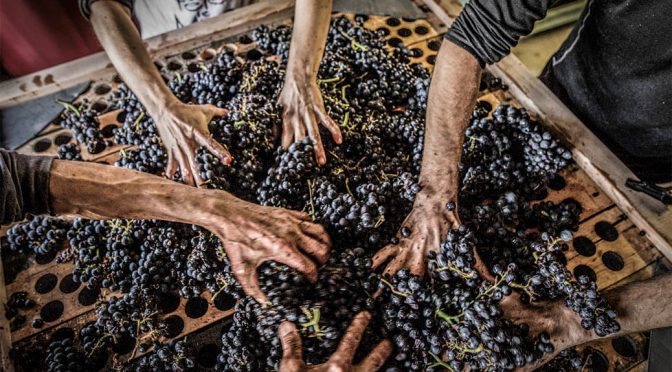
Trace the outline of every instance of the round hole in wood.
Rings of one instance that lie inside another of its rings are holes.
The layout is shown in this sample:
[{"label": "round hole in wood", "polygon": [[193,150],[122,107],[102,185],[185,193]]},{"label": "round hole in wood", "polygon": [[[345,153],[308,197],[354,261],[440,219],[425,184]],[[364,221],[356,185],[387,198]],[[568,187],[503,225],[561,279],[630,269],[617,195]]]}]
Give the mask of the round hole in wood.
[{"label": "round hole in wood", "polygon": [[441,46],[441,42],[437,40],[430,40],[427,45],[430,50],[435,51],[439,51],[439,50]]},{"label": "round hole in wood", "polygon": [[401,37],[408,37],[412,35],[412,31],[410,29],[406,28],[401,28],[397,30],[397,34]]},{"label": "round hole in wood", "polygon": [[423,50],[419,48],[414,48],[410,50],[412,57],[418,58],[423,56],[424,54]]},{"label": "round hole in wood", "polygon": [[217,53],[216,54],[216,50],[211,48],[207,48],[200,52],[199,57],[203,60],[209,60],[215,57]]},{"label": "round hole in wood", "polygon": [[401,22],[398,18],[391,17],[386,20],[386,24],[389,26],[394,27],[398,26],[402,23]]},{"label": "round hole in wood", "polygon": [[557,174],[554,177],[549,180],[548,185],[549,188],[556,191],[562,190],[566,185],[566,183],[565,179],[561,176]]},{"label": "round hole in wood", "polygon": [[579,236],[574,238],[572,242],[574,248],[580,255],[588,257],[594,255],[596,251],[596,247],[594,243],[588,238],[584,236]]},{"label": "round hole in wood", "polygon": [[598,191],[596,191],[592,193],[591,196],[594,197],[598,197],[600,194],[600,192]]},{"label": "round hole in wood", "polygon": [[115,83],[119,84],[123,83],[123,80],[121,78],[118,74],[114,74],[112,78],[112,81]]},{"label": "round hole in wood", "polygon": [[80,305],[85,306],[89,306],[95,304],[101,292],[100,288],[96,288],[95,290],[89,289],[88,287],[84,287],[78,294],[78,301]]},{"label": "round hole in wood", "polygon": [[158,296],[158,300],[157,307],[161,313],[166,314],[174,312],[179,306],[180,302],[180,298],[178,294],[173,292],[169,292],[167,293],[163,293]]},{"label": "round hole in wood", "polygon": [[73,280],[73,274],[69,274],[67,275],[61,279],[61,281],[59,285],[59,289],[64,293],[69,294],[67,293],[72,293],[74,292],[80,287],[81,283]]},{"label": "round hole in wood", "polygon": [[201,69],[198,63],[192,62],[187,65],[187,70],[192,73],[196,73],[197,72]]},{"label": "round hole in wood", "polygon": [[218,355],[220,350],[215,343],[209,343],[202,346],[199,350],[196,358],[198,364],[204,368],[213,368],[216,364]]},{"label": "round hole in wood", "polygon": [[236,302],[235,298],[228,293],[224,292],[219,292],[214,299],[214,304],[216,308],[222,311],[228,310],[234,307]]},{"label": "round hole in wood", "polygon": [[635,343],[633,339],[629,336],[622,336],[624,337],[613,338],[611,342],[614,349],[618,354],[624,357],[628,358],[632,358],[636,356],[637,352],[637,348]]},{"label": "round hole in wood", "polygon": [[167,69],[171,71],[176,71],[181,69],[182,68],[182,64],[177,61],[173,61],[175,60],[171,61],[170,61],[167,66]]},{"label": "round hole in wood", "polygon": [[490,102],[486,101],[478,101],[478,103],[479,107],[489,112],[492,110],[492,105]]},{"label": "round hole in wood", "polygon": [[163,64],[159,62],[155,61],[154,64],[157,69],[160,70],[163,68]]},{"label": "round hole in wood", "polygon": [[54,138],[54,143],[59,146],[62,145],[66,144],[71,141],[72,137],[72,135],[68,133],[61,133]]},{"label": "round hole in wood", "polygon": [[35,284],[35,291],[40,294],[45,294],[53,290],[56,286],[58,279],[55,275],[51,273],[47,273],[38,279]]},{"label": "round hole in wood", "polygon": [[113,124],[109,124],[107,125],[101,129],[101,134],[102,134],[104,138],[110,138],[114,136],[115,128],[116,130],[117,126]]},{"label": "round hole in wood", "polygon": [[187,51],[188,52],[183,52],[181,55],[182,59],[186,60],[190,60],[196,58],[196,55],[194,53]]},{"label": "round hole in wood", "polygon": [[365,14],[356,14],[354,18],[356,21],[365,22],[369,20],[369,16]]},{"label": "round hole in wood", "polygon": [[59,341],[61,341],[67,339],[73,339],[74,341],[75,336],[75,332],[72,328],[68,327],[63,327],[58,329],[52,334],[50,338],[50,342]]},{"label": "round hole in wood", "polygon": [[414,29],[415,33],[419,34],[420,35],[424,35],[428,33],[429,33],[429,29],[425,26],[419,25],[421,26],[418,26]]},{"label": "round hole in wood", "polygon": [[94,89],[95,94],[100,95],[104,95],[110,92],[111,91],[111,87],[109,85],[105,84],[98,84]]},{"label": "round hole in wood", "polygon": [[33,146],[33,151],[40,153],[46,151],[52,146],[52,142],[51,140],[47,138],[43,138],[36,142]]},{"label": "round hole in wood", "polygon": [[601,221],[595,224],[594,229],[598,236],[604,240],[609,241],[614,241],[618,239],[619,234],[615,227],[610,223],[606,221]]},{"label": "round hole in wood", "polygon": [[585,352],[586,354],[586,365],[591,371],[596,372],[607,372],[609,369],[609,361],[606,357],[602,352],[592,348],[587,348]]},{"label": "round hole in wood", "polygon": [[250,61],[256,61],[262,58],[264,56],[263,55],[259,50],[255,49],[251,49],[246,53],[245,58]]},{"label": "round hole in wood", "polygon": [[122,111],[118,113],[116,119],[118,123],[124,123],[125,120],[128,114],[126,111]]},{"label": "round hole in wood", "polygon": [[593,269],[586,265],[580,264],[574,268],[573,273],[576,278],[578,278],[581,276],[586,276],[592,281],[596,281],[597,278],[595,273]]},{"label": "round hole in wood", "polygon": [[436,61],[436,55],[429,55],[426,60],[430,65],[434,65]]},{"label": "round hole in wood", "polygon": [[136,342],[134,338],[129,335],[126,335],[116,340],[117,342],[113,344],[112,349],[115,353],[123,355],[127,354],[134,350]]},{"label": "round hole in wood", "polygon": [[185,306],[185,312],[188,317],[194,319],[199,318],[207,312],[208,308],[208,304],[206,300],[200,297],[193,297],[188,300]]},{"label": "round hole in wood", "polygon": [[64,308],[64,304],[59,300],[54,300],[44,305],[40,310],[40,317],[46,322],[52,322],[58,320],[62,316]]},{"label": "round hole in wood", "polygon": [[50,263],[55,258],[57,253],[55,249],[45,254],[39,254],[35,256],[35,260],[37,264],[44,265]]},{"label": "round hole in wood", "polygon": [[402,45],[402,40],[396,37],[393,37],[387,40],[388,45],[392,46],[393,47],[398,47],[401,43]]},{"label": "round hole in wood", "polygon": [[184,328],[184,321],[180,316],[176,315],[171,315],[164,320],[166,324],[166,338],[172,338],[176,337],[181,334]]},{"label": "round hole in wood", "polygon": [[559,254],[557,258],[559,262],[563,265],[566,265],[567,263],[567,259],[565,255],[563,254]]},{"label": "round hole in wood", "polygon": [[405,22],[411,22],[409,23],[415,22],[418,20],[414,18],[404,17],[402,17],[402,20]]},{"label": "round hole in wood", "polygon": [[624,267],[624,261],[622,257],[616,252],[612,251],[606,251],[602,256],[602,261],[607,268],[613,271],[621,271]]},{"label": "round hole in wood", "polygon": [[104,101],[101,100],[97,101],[91,106],[92,110],[93,110],[98,113],[103,113],[108,108],[108,104]]},{"label": "round hole in wood", "polygon": [[384,27],[381,27],[376,30],[376,32],[377,34],[384,37],[390,35],[390,31],[388,28]]}]

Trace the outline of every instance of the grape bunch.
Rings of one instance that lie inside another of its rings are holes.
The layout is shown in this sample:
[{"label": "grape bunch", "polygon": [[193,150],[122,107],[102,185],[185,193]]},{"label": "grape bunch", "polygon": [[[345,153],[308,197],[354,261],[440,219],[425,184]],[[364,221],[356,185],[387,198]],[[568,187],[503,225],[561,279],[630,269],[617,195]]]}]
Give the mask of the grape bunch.
[{"label": "grape bunch", "polygon": [[29,222],[20,223],[13,226],[7,231],[7,236],[9,244],[9,248],[14,251],[25,253],[33,253],[43,255],[57,251],[65,240],[69,225],[67,221],[61,219],[37,215],[39,216],[28,216]]}]

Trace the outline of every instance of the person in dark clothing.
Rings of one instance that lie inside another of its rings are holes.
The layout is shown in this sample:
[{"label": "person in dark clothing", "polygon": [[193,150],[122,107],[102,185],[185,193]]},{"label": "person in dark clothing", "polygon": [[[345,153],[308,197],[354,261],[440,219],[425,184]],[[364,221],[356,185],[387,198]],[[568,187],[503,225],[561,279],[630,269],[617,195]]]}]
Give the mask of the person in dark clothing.
[{"label": "person in dark clothing", "polygon": [[22,219],[28,214],[65,214],[97,219],[112,218],[155,219],[199,225],[211,231],[221,239],[236,276],[247,294],[262,302],[268,302],[257,283],[256,268],[265,261],[270,260],[281,262],[301,272],[313,282],[317,279],[317,268],[310,256],[320,263],[326,262],[330,241],[323,227],[312,222],[306,213],[262,206],[243,201],[224,191],[198,189],[140,172],[97,164],[59,160],[44,156],[28,156],[0,149],[0,219],[2,226]]},{"label": "person in dark clothing", "polygon": [[[666,19],[672,8],[671,2],[622,0],[590,1],[569,38],[548,64],[544,73],[545,83],[639,176],[650,181],[672,180],[672,76],[672,24]],[[374,268],[386,263],[385,274],[392,274],[405,267],[416,275],[423,276],[428,251],[437,249],[449,230],[459,227],[459,212],[444,207],[445,202],[458,200],[459,165],[465,130],[477,97],[483,66],[497,62],[508,54],[521,37],[531,32],[535,22],[545,16],[552,0],[470,0],[447,33],[438,54],[429,92],[422,164],[419,180],[421,190],[416,196],[413,209],[401,226],[413,226],[411,236],[399,236],[399,243],[383,247],[373,258]],[[667,275],[608,291],[605,296],[618,312],[621,329],[618,335],[672,325],[672,296],[658,296],[672,281],[672,276]],[[544,330],[550,334],[557,351],[595,339],[596,335],[581,328],[580,319],[559,301],[523,306],[514,294],[502,300],[505,315],[512,320],[527,322],[533,336]],[[490,275],[477,257],[476,268],[486,278]],[[551,354],[539,363],[549,361]]]}]

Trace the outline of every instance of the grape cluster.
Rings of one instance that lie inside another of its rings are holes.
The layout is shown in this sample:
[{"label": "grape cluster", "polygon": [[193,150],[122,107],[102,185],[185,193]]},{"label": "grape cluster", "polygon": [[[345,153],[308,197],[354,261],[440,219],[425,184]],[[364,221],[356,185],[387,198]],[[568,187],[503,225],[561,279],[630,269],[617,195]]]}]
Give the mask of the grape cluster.
[{"label": "grape cluster", "polygon": [[75,143],[68,143],[59,146],[57,152],[57,158],[64,160],[77,160],[82,161],[81,152],[79,146]]},{"label": "grape cluster", "polygon": [[48,372],[74,372],[85,371],[81,352],[77,350],[72,339],[70,337],[62,340],[57,340],[50,343],[47,351],[46,362]]},{"label": "grape cluster", "polygon": [[98,120],[99,112],[93,109],[89,102],[85,100],[77,107],[68,103],[63,103],[66,109],[61,116],[60,123],[61,126],[70,130],[73,132],[78,142],[85,145],[89,153],[94,154],[100,153],[107,147],[108,143],[104,138],[100,130],[100,124]]},{"label": "grape cluster", "polygon": [[13,226],[7,231],[7,236],[10,249],[14,251],[25,253],[32,253],[44,255],[59,249],[64,241],[69,227],[68,222],[61,219],[44,216],[28,216],[29,222],[20,223]]}]

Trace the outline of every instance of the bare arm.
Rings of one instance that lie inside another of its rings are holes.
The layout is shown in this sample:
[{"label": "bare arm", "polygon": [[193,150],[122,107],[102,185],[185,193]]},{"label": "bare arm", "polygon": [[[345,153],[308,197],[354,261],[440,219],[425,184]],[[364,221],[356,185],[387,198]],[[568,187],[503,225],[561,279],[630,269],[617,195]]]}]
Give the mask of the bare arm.
[{"label": "bare arm", "polygon": [[[659,328],[672,326],[672,274],[665,274],[654,278],[611,289],[603,293],[604,297],[614,308],[618,314],[616,319],[620,325],[620,331],[608,336],[610,338]],[[555,349],[554,353],[547,355],[539,362],[524,369],[532,370],[549,361],[562,350],[570,347],[601,339],[594,332],[583,329],[580,323],[582,319],[561,301],[522,305],[515,296],[510,296],[501,302],[506,317],[515,322],[527,323],[530,327],[530,335],[535,336],[542,332],[547,332],[550,336]]]},{"label": "bare arm", "polygon": [[[439,52],[429,91],[422,165],[420,176],[421,191],[417,194],[413,209],[402,225],[412,230],[408,237],[398,236],[400,240],[399,244],[386,246],[374,256],[373,261],[375,268],[394,256],[384,272],[392,274],[404,267],[409,268],[415,275],[423,275],[428,251],[437,249],[449,230],[460,226],[456,208],[452,211],[445,208],[448,202],[457,202],[457,192],[459,173],[458,167],[461,157],[464,133],[477,96],[482,70],[476,58],[460,47],[445,39]],[[485,277],[489,278],[479,261],[480,270]]]},{"label": "bare arm", "polygon": [[319,132],[318,122],[324,125],[331,133],[336,143],[342,143],[342,137],[338,125],[327,115],[319,88],[316,81],[320,63],[324,52],[329,26],[332,1],[296,0],[294,26],[284,86],[279,99],[284,108],[283,119],[282,145],[286,148],[293,142],[308,136],[314,141],[317,161],[319,165],[326,164],[326,158]]},{"label": "bare arm", "polygon": [[98,38],[113,64],[121,76],[145,107],[150,115],[156,122],[159,133],[168,152],[168,164],[167,173],[171,178],[179,165],[183,179],[190,184],[199,184],[197,168],[194,161],[194,153],[199,146],[204,146],[226,163],[230,162],[229,155],[225,148],[209,137],[208,124],[212,117],[226,114],[226,110],[210,105],[187,105],[178,100],[167,87],[144,45],[138,31],[132,21],[129,10],[118,2],[102,0],[91,4],[91,22]]},{"label": "bare arm", "polygon": [[329,238],[322,227],[311,222],[308,214],[276,208],[264,207],[242,201],[223,191],[197,189],[143,173],[104,165],[55,160],[50,171],[49,188],[53,214],[72,214],[90,218],[111,218],[156,219],[198,225],[210,230],[220,238],[234,269],[234,273],[247,293],[262,301],[267,301],[257,283],[256,268],[266,260],[276,260],[304,273],[312,282],[317,279],[316,265],[307,257],[311,256],[321,263],[326,262]]}]

